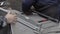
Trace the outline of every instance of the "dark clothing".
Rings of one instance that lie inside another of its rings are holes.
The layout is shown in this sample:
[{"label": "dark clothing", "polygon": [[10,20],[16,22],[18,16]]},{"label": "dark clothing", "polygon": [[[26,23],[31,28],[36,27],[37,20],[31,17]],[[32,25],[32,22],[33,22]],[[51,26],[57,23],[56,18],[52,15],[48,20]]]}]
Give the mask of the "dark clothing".
[{"label": "dark clothing", "polygon": [[7,1],[5,0],[0,0],[0,2]]},{"label": "dark clothing", "polygon": [[[32,5],[33,1],[34,0],[23,0],[22,3],[22,9],[24,13],[30,14],[31,13],[30,9]],[[28,12],[27,13],[27,11],[28,11]]]},{"label": "dark clothing", "polygon": [[5,17],[1,16],[0,17],[0,29],[1,29],[7,25],[7,23],[5,22],[7,22]]},{"label": "dark clothing", "polygon": [[39,0],[38,3],[41,3],[45,5],[57,4],[58,0]]},{"label": "dark clothing", "polygon": [[45,5],[50,5],[57,4],[57,0],[23,0],[22,5],[22,9],[23,11],[28,10],[30,9],[33,4],[38,5],[36,6]]},{"label": "dark clothing", "polygon": [[[35,7],[35,5],[39,7],[39,6],[43,6],[44,4],[44,6],[53,5],[58,3],[58,0],[23,0],[22,3],[22,8],[23,12],[26,11],[30,10],[30,9],[33,4]],[[37,7],[36,6],[36,8],[37,8]]]}]

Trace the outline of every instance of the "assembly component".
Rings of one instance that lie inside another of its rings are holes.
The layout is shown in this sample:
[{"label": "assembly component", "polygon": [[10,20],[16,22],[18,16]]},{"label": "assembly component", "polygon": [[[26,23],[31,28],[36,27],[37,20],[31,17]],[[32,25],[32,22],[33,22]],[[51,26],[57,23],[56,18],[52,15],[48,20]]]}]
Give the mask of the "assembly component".
[{"label": "assembly component", "polygon": [[35,34],[39,34],[39,32],[35,31],[34,32]]},{"label": "assembly component", "polygon": [[44,29],[48,28],[51,28],[57,26],[58,24],[54,22],[50,21],[45,21],[47,22],[41,22],[43,23],[42,28],[46,28]]},{"label": "assembly component", "polygon": [[[33,17],[31,20],[30,16],[20,15],[17,17],[21,17],[19,18],[23,19],[28,22],[36,26],[37,26],[37,21],[36,23],[33,19],[32,21]],[[31,17],[32,17],[32,16],[31,15]]]},{"label": "assembly component", "polygon": [[12,34],[36,34],[33,32],[35,31],[31,29],[22,24],[18,22],[14,24],[11,24],[11,28]]},{"label": "assembly component", "polygon": [[36,27],[38,29],[40,28],[36,26],[20,18],[17,18],[18,21],[24,25],[34,30],[36,30]]},{"label": "assembly component", "polygon": [[60,30],[60,27],[59,26],[55,26],[55,27],[45,29],[41,32],[46,33],[51,33],[56,32],[54,31],[60,31],[59,28]]},{"label": "assembly component", "polygon": [[29,22],[25,21],[26,20],[21,19],[19,15],[21,15],[19,11],[13,10],[5,10],[7,9],[0,8],[0,10],[2,10],[6,12],[10,12],[9,11],[13,13],[12,11],[15,11],[13,12],[17,14],[19,18],[18,17],[18,21],[34,29],[34,31],[37,27],[38,29],[38,27],[34,25]]}]

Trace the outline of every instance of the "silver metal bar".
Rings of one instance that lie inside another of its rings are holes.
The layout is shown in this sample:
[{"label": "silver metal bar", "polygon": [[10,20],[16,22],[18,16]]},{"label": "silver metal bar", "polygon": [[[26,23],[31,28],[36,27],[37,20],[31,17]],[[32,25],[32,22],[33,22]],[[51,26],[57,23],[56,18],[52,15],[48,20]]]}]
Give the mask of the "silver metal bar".
[{"label": "silver metal bar", "polygon": [[32,30],[36,30],[36,28],[40,28],[36,26],[20,18],[16,19],[18,20],[18,22],[32,29]]},{"label": "silver metal bar", "polygon": [[[24,19],[20,18],[20,15],[18,15],[17,20],[17,22],[33,30],[37,32],[40,32],[35,29],[38,29],[39,31],[39,27],[38,27],[34,25],[29,22],[25,21]],[[0,8],[0,10],[2,10],[8,13],[10,10],[6,10],[2,8]],[[15,13],[19,14],[21,12],[16,11]],[[12,24],[11,27],[11,31],[13,32],[12,29]],[[22,17],[23,17],[23,16],[22,15]],[[12,33],[12,34],[13,34],[13,33]]]},{"label": "silver metal bar", "polygon": [[34,12],[47,18],[50,20],[52,20],[58,22],[60,20],[56,19],[55,19],[51,17],[41,13],[34,10]]}]

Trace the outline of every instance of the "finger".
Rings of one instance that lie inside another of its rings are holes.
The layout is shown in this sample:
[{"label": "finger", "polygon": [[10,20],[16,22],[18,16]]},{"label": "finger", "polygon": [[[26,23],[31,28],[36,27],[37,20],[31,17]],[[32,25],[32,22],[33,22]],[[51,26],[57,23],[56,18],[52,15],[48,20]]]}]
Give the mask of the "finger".
[{"label": "finger", "polygon": [[14,14],[14,15],[11,16],[16,17],[18,16]]},{"label": "finger", "polygon": [[12,13],[10,12],[9,10],[8,14]]},{"label": "finger", "polygon": [[16,23],[17,21],[18,20],[14,20],[13,23]]},{"label": "finger", "polygon": [[16,15],[13,16],[18,17]]},{"label": "finger", "polygon": [[16,16],[16,15],[17,14],[13,13],[10,12],[11,15]]}]

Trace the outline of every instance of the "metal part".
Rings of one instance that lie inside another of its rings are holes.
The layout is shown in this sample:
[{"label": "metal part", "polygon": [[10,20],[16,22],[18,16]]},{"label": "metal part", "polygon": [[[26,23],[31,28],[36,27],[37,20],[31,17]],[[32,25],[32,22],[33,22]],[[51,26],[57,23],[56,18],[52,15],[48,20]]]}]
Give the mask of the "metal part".
[{"label": "metal part", "polygon": [[[59,25],[55,23],[52,21],[49,20],[48,21],[39,23],[37,22],[37,23],[35,22],[36,20],[34,19],[35,21],[32,20],[32,18],[29,17],[29,18],[28,18],[27,19],[25,18],[26,16],[22,15],[19,11],[16,11],[16,10],[5,10],[6,9],[0,8],[0,10],[3,10],[3,11],[8,12],[8,11],[11,11],[13,13],[17,14],[17,22],[16,25],[11,25],[12,34],[19,34],[22,33],[22,34],[27,34],[28,32],[33,34],[34,33],[34,34],[43,34],[43,33],[47,33],[47,31],[50,31],[48,30],[50,26],[50,28],[52,28],[52,26]],[[41,19],[40,17],[39,19]],[[39,25],[37,26],[37,25]],[[21,27],[19,28],[19,27]],[[19,31],[17,32],[17,31]],[[23,33],[23,32],[25,32]],[[32,33],[32,32],[34,32]],[[32,16],[31,16],[32,17]],[[35,17],[35,16],[34,17]],[[39,20],[40,21],[40,20]],[[16,27],[16,28],[15,27]]]},{"label": "metal part", "polygon": [[58,22],[58,19],[55,19],[51,17],[38,12],[34,11],[36,13],[45,17],[46,18],[55,22]]},{"label": "metal part", "polygon": [[[16,13],[14,13],[17,14],[19,16],[17,17],[17,22],[35,31],[36,33],[40,31],[36,31],[39,30],[39,27],[36,26],[27,21],[25,21],[25,19],[21,19],[21,17],[24,17],[20,15],[20,12],[18,12],[19,14]],[[8,12],[9,10],[5,10],[6,9],[0,8],[0,10],[6,11],[5,12]],[[37,30],[36,30],[37,29]]]}]

